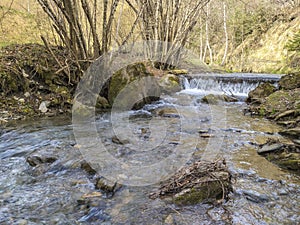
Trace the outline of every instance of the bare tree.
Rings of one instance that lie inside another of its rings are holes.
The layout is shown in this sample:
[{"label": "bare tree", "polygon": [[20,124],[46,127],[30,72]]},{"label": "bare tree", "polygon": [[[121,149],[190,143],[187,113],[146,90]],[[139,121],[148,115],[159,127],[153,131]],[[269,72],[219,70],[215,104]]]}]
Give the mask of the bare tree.
[{"label": "bare tree", "polygon": [[[136,7],[140,8],[143,4],[142,20],[141,18],[140,28],[143,40],[157,40],[163,42],[164,44],[154,46],[154,52],[163,52],[160,62],[165,62],[175,55],[179,55],[180,49],[186,45],[190,33],[198,22],[201,11],[210,0],[198,0],[194,1],[190,0],[141,0],[135,0],[135,4],[129,4],[137,14]],[[159,47],[164,49],[157,49]]]},{"label": "bare tree", "polygon": [[227,23],[226,16],[227,18],[226,7],[226,3],[227,2],[223,1],[223,16],[224,26],[225,42],[225,48],[223,58],[221,64],[222,66],[225,65],[228,49],[228,36],[227,27]]}]

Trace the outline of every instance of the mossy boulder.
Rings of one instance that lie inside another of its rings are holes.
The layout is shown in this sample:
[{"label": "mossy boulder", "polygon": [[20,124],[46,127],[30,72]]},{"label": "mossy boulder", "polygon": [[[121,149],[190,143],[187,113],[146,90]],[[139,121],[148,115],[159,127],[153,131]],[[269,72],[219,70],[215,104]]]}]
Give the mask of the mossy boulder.
[{"label": "mossy boulder", "polygon": [[170,72],[169,73],[176,75],[179,75],[188,74],[188,70],[182,69],[173,69],[168,71]]},{"label": "mossy boulder", "polygon": [[112,106],[115,102],[115,101],[118,96],[118,102],[114,105],[118,108],[127,109],[136,109],[140,108],[144,105],[152,102],[159,99],[160,94],[161,90],[153,74],[148,71],[143,62],[130,65],[120,70],[113,74],[109,85],[108,96],[108,101]]},{"label": "mossy boulder", "polygon": [[249,92],[248,97],[245,101],[251,103],[249,102],[263,103],[265,98],[267,97],[276,91],[276,88],[271,84],[267,82],[268,83],[263,83],[261,84],[253,90]]},{"label": "mossy boulder", "polygon": [[184,167],[167,180],[163,182],[159,188],[159,190],[149,195],[150,198],[154,199],[158,197],[163,199],[165,198],[169,199],[171,198],[174,203],[178,205],[194,205],[203,202],[213,202],[219,199],[223,199],[227,198],[227,196],[231,189],[231,176],[229,172],[224,159],[220,159],[215,161],[198,161],[188,166]]},{"label": "mossy boulder", "polygon": [[215,105],[220,103],[221,102],[234,102],[239,101],[235,98],[230,96],[224,95],[218,95],[210,94],[205,96],[200,100],[204,103]]},{"label": "mossy boulder", "polygon": [[264,103],[262,105],[266,112],[267,117],[268,116],[273,115],[271,114],[276,115],[276,113],[281,113],[286,111],[287,110],[296,109],[299,107],[300,97],[300,88],[296,88],[298,89],[288,90],[280,90],[273,93],[266,98]]},{"label": "mossy boulder", "polygon": [[279,85],[281,89],[288,90],[299,88],[300,88],[300,72],[296,73],[290,74],[288,74],[282,77],[279,82]]},{"label": "mossy boulder", "polygon": [[164,92],[169,93],[180,91],[181,87],[180,86],[180,80],[178,76],[171,74],[165,74],[159,81],[159,85],[162,89]]}]

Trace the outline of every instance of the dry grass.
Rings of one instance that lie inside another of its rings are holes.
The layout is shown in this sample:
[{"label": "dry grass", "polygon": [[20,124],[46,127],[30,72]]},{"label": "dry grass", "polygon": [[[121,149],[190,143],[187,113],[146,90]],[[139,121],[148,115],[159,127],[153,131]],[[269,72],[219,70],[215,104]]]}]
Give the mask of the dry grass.
[{"label": "dry grass", "polygon": [[12,44],[19,43],[17,44],[30,43],[41,43],[40,35],[45,35],[45,31],[50,29],[49,23],[45,15],[42,10],[38,5],[35,0],[14,0],[12,5],[10,5],[12,0],[1,0],[0,7],[0,47],[6,46]]}]

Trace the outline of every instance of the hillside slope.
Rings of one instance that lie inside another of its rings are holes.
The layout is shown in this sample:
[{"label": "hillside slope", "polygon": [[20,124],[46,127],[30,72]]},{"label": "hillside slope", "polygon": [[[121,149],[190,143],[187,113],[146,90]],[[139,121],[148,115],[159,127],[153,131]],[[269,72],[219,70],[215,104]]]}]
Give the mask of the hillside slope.
[{"label": "hillside slope", "polygon": [[296,32],[300,30],[300,9],[299,12],[294,13],[287,21],[275,21],[272,27],[270,27],[266,33],[261,34],[261,36],[250,36],[229,55],[228,56],[229,62],[227,66],[230,69],[234,71],[254,72],[275,73],[283,73],[299,71],[300,67],[299,60],[300,56],[293,52],[288,52],[285,47],[288,41],[293,37]]}]

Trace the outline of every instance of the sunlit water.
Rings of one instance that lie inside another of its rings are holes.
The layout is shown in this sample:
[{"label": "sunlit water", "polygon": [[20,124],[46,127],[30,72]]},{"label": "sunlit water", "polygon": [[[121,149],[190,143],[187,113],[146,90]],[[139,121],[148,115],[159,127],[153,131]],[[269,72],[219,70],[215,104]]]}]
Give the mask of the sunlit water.
[{"label": "sunlit water", "polygon": [[[112,119],[110,113],[103,113],[96,116],[95,124],[101,141],[109,153],[121,162],[127,162],[139,166],[149,165],[159,162],[172,155],[176,149],[186,152],[186,163],[203,158],[225,157],[233,175],[234,189],[229,201],[221,205],[201,204],[194,206],[179,207],[160,200],[151,200],[147,196],[157,187],[157,183],[150,186],[123,186],[112,198],[104,194],[92,203],[86,204],[78,203],[83,194],[95,192],[93,177],[80,168],[82,157],[76,145],[70,118],[60,117],[10,124],[1,130],[0,151],[0,224],[142,224],[164,224],[167,217],[172,217],[176,224],[228,224],[266,224],[296,224],[300,221],[299,210],[300,197],[299,176],[280,169],[256,153],[256,147],[253,143],[262,144],[269,138],[278,139],[284,142],[289,142],[278,134],[280,127],[263,118],[254,118],[243,115],[243,109],[247,106],[242,102],[221,104],[220,106],[211,106],[201,103],[201,97],[210,90],[190,89],[164,96],[161,101],[145,106],[143,110],[118,113]],[[32,153],[53,155],[59,159],[52,164],[32,169],[26,162],[26,157]],[[117,133],[120,138],[127,141],[122,145],[111,142],[112,138]],[[208,130],[212,139],[199,137],[198,130]],[[123,123],[127,123],[129,117],[129,123],[126,134],[122,133]],[[174,111],[158,112],[166,108],[173,108]],[[252,87],[241,92],[244,96]],[[233,87],[228,86],[233,93]]]}]

